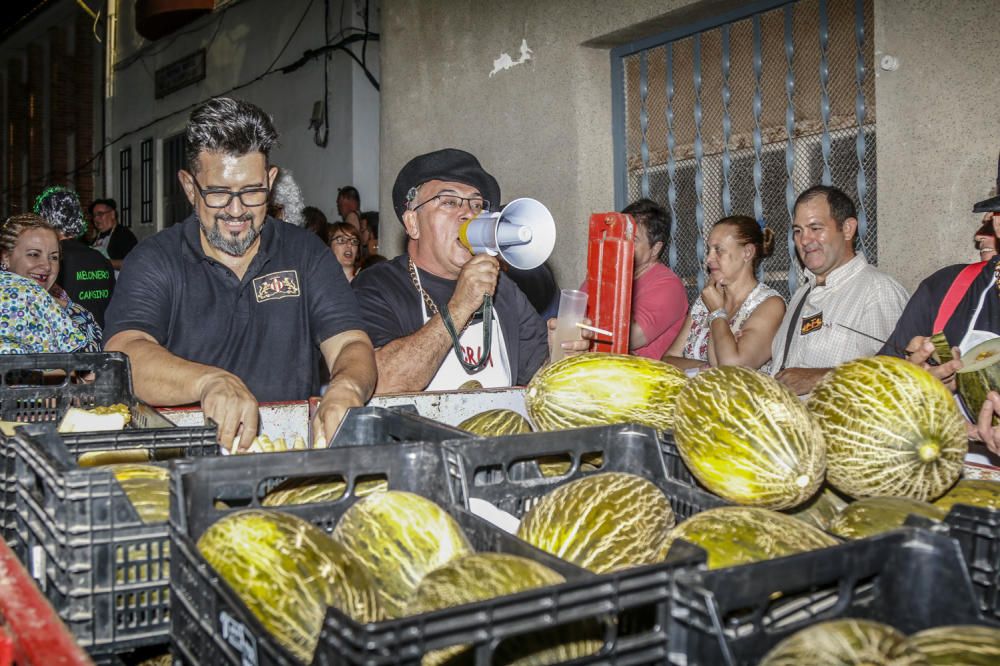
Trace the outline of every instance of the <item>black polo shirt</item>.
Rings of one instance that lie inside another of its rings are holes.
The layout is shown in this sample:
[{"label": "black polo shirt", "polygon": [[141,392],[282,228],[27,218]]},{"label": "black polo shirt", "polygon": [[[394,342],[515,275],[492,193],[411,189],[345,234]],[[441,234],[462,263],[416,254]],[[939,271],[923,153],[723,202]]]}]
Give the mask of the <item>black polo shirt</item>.
[{"label": "black polo shirt", "polygon": [[66,239],[61,242],[62,257],[57,282],[67,293],[70,299],[91,312],[99,326],[103,327],[105,323],[105,315],[115,284],[114,270],[109,260],[102,253],[75,239]]},{"label": "black polo shirt", "polygon": [[[879,353],[903,358],[908,341],[917,336],[929,336],[936,332],[931,330],[941,304],[952,284],[967,264],[960,264],[943,268],[924,280],[910,298],[893,332]],[[950,346],[958,346],[966,333],[984,290],[990,287],[1000,256],[987,263],[959,302],[953,314],[943,328]],[[985,298],[982,309],[975,323],[976,329],[1000,334],[1000,301],[995,290]]]},{"label": "black polo shirt", "polygon": [[140,243],[126,258],[107,316],[104,340],[124,330],[140,330],[151,335],[168,350],[181,358],[225,369],[240,377],[260,402],[300,400],[319,394],[320,342],[348,330],[362,330],[356,298],[332,252],[311,232],[268,217],[263,227],[259,248],[242,281],[228,268],[206,256],[202,249],[197,218],[192,217]]}]

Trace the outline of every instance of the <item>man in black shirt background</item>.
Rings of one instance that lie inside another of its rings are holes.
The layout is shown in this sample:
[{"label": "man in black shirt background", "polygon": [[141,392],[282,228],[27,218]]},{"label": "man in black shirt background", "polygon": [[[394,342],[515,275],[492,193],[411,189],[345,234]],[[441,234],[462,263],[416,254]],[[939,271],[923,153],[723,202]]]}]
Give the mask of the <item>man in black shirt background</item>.
[{"label": "man in black shirt background", "polygon": [[90,206],[90,212],[93,222],[99,233],[97,238],[92,245],[109,258],[115,270],[119,272],[125,258],[138,242],[134,234],[127,228],[119,224],[117,217],[117,205],[114,199],[96,199]]},{"label": "man in black shirt background", "polygon": [[61,187],[49,187],[35,201],[34,210],[55,229],[60,238],[61,253],[60,268],[56,283],[64,289],[71,300],[84,307],[92,313],[98,325],[104,328],[104,315],[115,286],[115,276],[111,262],[102,254],[79,240],[86,227],[78,195],[72,190]]}]

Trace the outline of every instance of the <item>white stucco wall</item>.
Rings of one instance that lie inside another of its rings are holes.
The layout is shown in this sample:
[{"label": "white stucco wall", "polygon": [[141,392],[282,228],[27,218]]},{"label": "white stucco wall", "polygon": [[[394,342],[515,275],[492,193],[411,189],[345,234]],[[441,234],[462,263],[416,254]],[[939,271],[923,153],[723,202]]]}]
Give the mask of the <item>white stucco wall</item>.
[{"label": "white stucco wall", "polygon": [[[149,136],[159,140],[183,131],[192,106],[213,96],[224,94],[254,102],[272,115],[281,138],[271,157],[273,162],[292,171],[307,204],[322,208],[332,222],[338,219],[335,204],[337,188],[352,183],[364,194],[378,191],[378,124],[379,96],[355,63],[343,52],[332,52],[329,61],[329,112],[330,134],[326,147],[317,146],[308,125],[314,102],[323,99],[323,58],[317,57],[290,74],[276,73],[234,92],[228,90],[258,77],[277,59],[276,70],[295,61],[307,50],[319,48],[324,44],[324,3],[314,2],[282,55],[278,57],[310,2],[306,0],[242,0],[186,26],[174,34],[149,44],[134,31],[133,3],[119,1],[117,68],[114,72],[114,97],[110,104],[110,137],[126,136],[112,147],[111,191],[117,194],[118,150],[132,144],[133,176],[133,230],[140,236],[148,235],[161,225],[139,225],[139,144]],[[207,49],[206,79],[158,100],[154,100],[154,71],[201,48]],[[330,38],[338,32],[342,15],[345,26],[362,27],[355,0],[335,0],[331,3]],[[368,64],[378,79],[378,42],[368,42]],[[372,3],[373,32],[378,30],[378,1]],[[121,64],[139,51],[143,56],[125,67]],[[161,181],[157,176],[155,200],[162,198]],[[360,55],[360,43],[350,48]]]},{"label": "white stucco wall", "polygon": [[[733,7],[726,0],[604,2],[597,0],[501,0],[487,4],[462,0],[383,0],[381,195],[383,252],[391,256],[404,248],[402,231],[391,212],[390,188],[399,168],[414,155],[448,145],[470,150],[499,178],[505,199],[528,195],[548,204],[556,219],[560,236],[552,264],[561,285],[578,285],[585,272],[587,223],[590,213],[614,208],[611,120],[610,58],[607,46],[651,35]],[[996,176],[996,160],[1000,142],[1000,110],[995,101],[1000,73],[988,44],[1000,28],[1000,15],[995,0],[875,0],[876,22],[874,36],[876,51],[897,54],[902,65],[896,72],[878,72],[877,86],[880,264],[912,290],[921,277],[946,264],[970,260],[975,218],[970,212],[972,203],[984,197]],[[490,77],[494,60],[504,51],[517,60],[522,38],[534,52],[531,60]]]}]

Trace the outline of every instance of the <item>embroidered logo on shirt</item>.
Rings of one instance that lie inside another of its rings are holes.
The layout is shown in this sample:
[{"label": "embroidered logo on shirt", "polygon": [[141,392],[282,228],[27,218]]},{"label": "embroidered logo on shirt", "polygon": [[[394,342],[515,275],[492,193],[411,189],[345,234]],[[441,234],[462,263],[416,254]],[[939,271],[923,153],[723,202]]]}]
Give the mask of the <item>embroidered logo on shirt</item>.
[{"label": "embroidered logo on shirt", "polygon": [[256,300],[260,302],[300,296],[300,288],[296,270],[288,270],[273,273],[253,279]]},{"label": "embroidered logo on shirt", "polygon": [[822,328],[823,324],[823,315],[821,311],[815,314],[808,316],[803,316],[800,329],[800,335],[806,335]]}]

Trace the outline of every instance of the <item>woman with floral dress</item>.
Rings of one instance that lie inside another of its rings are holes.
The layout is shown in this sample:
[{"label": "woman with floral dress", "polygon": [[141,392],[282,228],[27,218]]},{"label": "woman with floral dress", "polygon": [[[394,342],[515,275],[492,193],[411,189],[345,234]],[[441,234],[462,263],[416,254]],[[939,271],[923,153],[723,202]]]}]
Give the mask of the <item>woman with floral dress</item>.
[{"label": "woman with floral dress", "polygon": [[99,351],[101,346],[101,330],[88,310],[70,300],[55,282],[59,270],[60,250],[58,235],[40,216],[30,213],[11,216],[0,228],[0,329],[0,353],[35,353],[81,351]]}]

